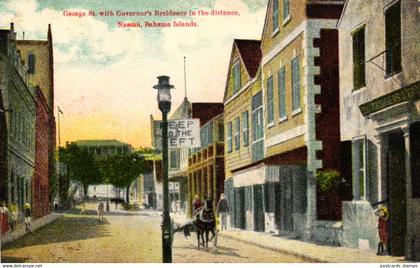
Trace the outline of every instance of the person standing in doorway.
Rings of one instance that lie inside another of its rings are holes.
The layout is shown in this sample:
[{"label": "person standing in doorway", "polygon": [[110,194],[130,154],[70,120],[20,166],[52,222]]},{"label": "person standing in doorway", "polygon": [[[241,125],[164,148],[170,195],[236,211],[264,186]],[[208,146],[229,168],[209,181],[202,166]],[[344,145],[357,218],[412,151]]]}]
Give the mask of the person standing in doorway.
[{"label": "person standing in doorway", "polygon": [[389,254],[388,249],[388,232],[389,218],[389,214],[388,209],[384,206],[380,205],[380,207],[374,211],[375,214],[378,218],[377,228],[378,228],[379,241],[377,251],[377,255],[387,255]]},{"label": "person standing in doorway", "polygon": [[227,229],[227,217],[229,213],[229,208],[228,203],[224,196],[224,193],[221,193],[220,198],[220,199],[217,204],[216,214],[218,218],[219,217],[220,217],[221,225],[220,230]]},{"label": "person standing in doorway", "polygon": [[29,203],[25,203],[24,208],[25,224],[25,231],[31,233],[31,205]]}]

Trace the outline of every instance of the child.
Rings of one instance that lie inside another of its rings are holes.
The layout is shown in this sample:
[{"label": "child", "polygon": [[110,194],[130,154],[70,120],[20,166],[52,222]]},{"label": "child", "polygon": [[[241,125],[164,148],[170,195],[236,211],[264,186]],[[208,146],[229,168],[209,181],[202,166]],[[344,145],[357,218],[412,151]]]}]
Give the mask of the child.
[{"label": "child", "polygon": [[388,228],[389,214],[388,209],[384,206],[381,205],[379,208],[374,211],[375,215],[378,216],[378,223],[377,225],[379,237],[379,241],[377,251],[377,255],[386,255],[388,250],[387,251],[388,241]]}]

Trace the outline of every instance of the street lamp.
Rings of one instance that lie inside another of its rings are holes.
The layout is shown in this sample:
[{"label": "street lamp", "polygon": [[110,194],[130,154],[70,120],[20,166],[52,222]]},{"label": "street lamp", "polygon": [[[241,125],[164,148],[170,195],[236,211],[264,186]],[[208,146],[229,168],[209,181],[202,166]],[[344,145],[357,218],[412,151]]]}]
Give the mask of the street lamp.
[{"label": "street lamp", "polygon": [[169,211],[169,200],[168,177],[168,125],[167,116],[171,108],[171,97],[170,90],[175,87],[169,84],[170,77],[166,76],[159,76],[157,85],[153,86],[153,88],[158,90],[158,94],[157,99],[159,108],[162,113],[162,122],[161,126],[162,132],[162,160],[163,188],[163,211],[162,234],[162,254],[164,263],[172,263],[171,235],[172,231],[171,221]]}]

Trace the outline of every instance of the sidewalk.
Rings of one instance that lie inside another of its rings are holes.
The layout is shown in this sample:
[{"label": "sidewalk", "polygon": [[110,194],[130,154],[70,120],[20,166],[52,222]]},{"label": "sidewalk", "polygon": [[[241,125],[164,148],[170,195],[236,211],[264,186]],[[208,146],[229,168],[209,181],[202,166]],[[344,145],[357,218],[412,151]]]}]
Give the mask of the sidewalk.
[{"label": "sidewalk", "polygon": [[[404,257],[381,256],[377,256],[374,252],[366,251],[344,247],[338,247],[319,245],[298,240],[287,239],[274,234],[240,230],[225,230],[219,233],[219,238],[231,239],[267,249],[287,254],[317,262],[342,263],[387,263],[404,262]],[[189,220],[183,215],[177,215],[171,214],[171,218],[178,224],[182,224]]]},{"label": "sidewalk", "polygon": [[[2,248],[5,245],[22,237],[26,234],[25,229],[25,224],[21,222],[13,232],[9,232],[3,235],[1,235],[1,244]],[[32,220],[31,227],[32,231],[34,231],[54,221],[60,217],[61,217],[61,214],[55,213],[51,213],[41,218],[40,218]]]}]

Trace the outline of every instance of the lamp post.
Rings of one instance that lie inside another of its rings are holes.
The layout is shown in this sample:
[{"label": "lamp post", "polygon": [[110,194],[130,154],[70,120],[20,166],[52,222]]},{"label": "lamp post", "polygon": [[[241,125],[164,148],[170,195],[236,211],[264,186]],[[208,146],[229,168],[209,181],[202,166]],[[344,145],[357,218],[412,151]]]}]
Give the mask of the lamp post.
[{"label": "lamp post", "polygon": [[171,108],[171,97],[170,90],[175,87],[169,84],[170,77],[166,76],[159,76],[157,85],[153,86],[153,88],[158,90],[158,94],[157,99],[159,108],[162,113],[162,122],[161,126],[162,132],[162,164],[163,168],[162,172],[163,176],[163,211],[162,234],[162,249],[163,263],[172,263],[171,233],[172,231],[171,221],[169,211],[169,200],[168,177],[168,127],[167,116]]}]

